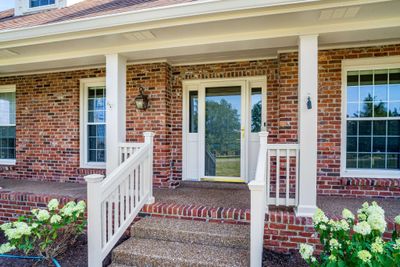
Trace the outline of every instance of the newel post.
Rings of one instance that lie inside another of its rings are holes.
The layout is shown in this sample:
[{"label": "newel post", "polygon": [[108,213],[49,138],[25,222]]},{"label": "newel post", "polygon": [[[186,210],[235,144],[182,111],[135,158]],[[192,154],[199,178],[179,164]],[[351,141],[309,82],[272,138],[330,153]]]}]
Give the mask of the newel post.
[{"label": "newel post", "polygon": [[267,142],[268,132],[259,132],[260,141],[260,145],[255,179],[248,184],[249,188],[251,192],[251,212],[250,216],[251,222],[251,233],[250,256],[250,267],[257,267],[262,266],[262,259],[264,239],[264,232],[265,214],[267,211],[266,172],[267,168],[266,164],[267,150]]},{"label": "newel post", "polygon": [[143,134],[145,138],[145,143],[150,145],[149,155],[149,159],[147,169],[148,176],[146,178],[146,182],[150,193],[149,194],[149,198],[147,204],[152,204],[156,201],[155,200],[153,193],[153,159],[154,139],[154,135],[156,135],[152,132],[144,132]]},{"label": "newel post", "polygon": [[102,267],[102,235],[101,231],[102,227],[101,222],[101,183],[104,179],[104,175],[97,174],[93,174],[84,177],[87,184],[87,217],[88,225],[87,223],[88,243],[88,267]]}]

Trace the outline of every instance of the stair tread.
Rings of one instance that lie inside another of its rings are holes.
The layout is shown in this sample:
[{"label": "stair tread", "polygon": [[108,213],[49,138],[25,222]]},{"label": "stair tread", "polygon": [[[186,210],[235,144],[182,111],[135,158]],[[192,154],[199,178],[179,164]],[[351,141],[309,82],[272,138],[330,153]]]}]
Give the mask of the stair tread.
[{"label": "stair tread", "polygon": [[199,221],[176,219],[151,217],[147,217],[140,220],[133,225],[131,229],[142,229],[142,228],[159,230],[186,232],[210,235],[225,236],[234,236],[242,238],[250,238],[250,226],[248,225],[222,224],[224,223],[214,223]]},{"label": "stair tread", "polygon": [[138,266],[249,266],[249,251],[244,249],[221,247],[206,245],[185,243],[168,241],[151,239],[144,239],[132,237],[119,246],[113,251],[113,263],[118,264]]}]

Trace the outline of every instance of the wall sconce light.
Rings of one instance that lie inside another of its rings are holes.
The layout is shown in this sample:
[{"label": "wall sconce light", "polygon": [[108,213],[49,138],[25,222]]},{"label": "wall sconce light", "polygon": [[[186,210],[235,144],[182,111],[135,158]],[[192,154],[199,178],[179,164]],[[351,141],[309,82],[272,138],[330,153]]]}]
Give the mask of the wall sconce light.
[{"label": "wall sconce light", "polygon": [[146,110],[148,107],[149,102],[148,99],[148,95],[147,97],[144,93],[145,88],[142,86],[140,86],[139,89],[140,94],[135,98],[135,104],[137,109],[142,110]]},{"label": "wall sconce light", "polygon": [[307,109],[310,109],[308,110],[312,109],[312,105],[311,98],[312,97],[308,96],[307,101]]}]

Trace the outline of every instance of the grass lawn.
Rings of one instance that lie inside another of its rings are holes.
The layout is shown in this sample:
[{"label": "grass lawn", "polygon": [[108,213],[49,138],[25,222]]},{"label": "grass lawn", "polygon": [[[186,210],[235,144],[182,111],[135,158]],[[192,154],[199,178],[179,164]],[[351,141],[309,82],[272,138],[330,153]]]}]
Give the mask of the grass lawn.
[{"label": "grass lawn", "polygon": [[240,177],[240,158],[238,157],[236,158],[217,158],[216,161],[216,176],[233,177]]}]

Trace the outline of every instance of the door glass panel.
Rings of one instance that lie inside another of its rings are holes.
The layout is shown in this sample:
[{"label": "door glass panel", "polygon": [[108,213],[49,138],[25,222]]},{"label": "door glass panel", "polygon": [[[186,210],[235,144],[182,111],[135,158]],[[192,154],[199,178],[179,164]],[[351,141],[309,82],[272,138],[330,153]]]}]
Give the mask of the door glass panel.
[{"label": "door glass panel", "polygon": [[240,158],[241,150],[241,86],[234,86],[232,87],[216,87],[206,88],[205,111],[205,176],[212,176],[235,177],[240,177],[240,168],[241,162]]},{"label": "door glass panel", "polygon": [[253,133],[257,133],[261,131],[262,117],[262,89],[260,88],[252,88],[251,91],[251,132]]},{"label": "door glass panel", "polygon": [[196,91],[190,91],[189,94],[189,132],[192,133],[197,133],[198,131],[198,92]]}]

